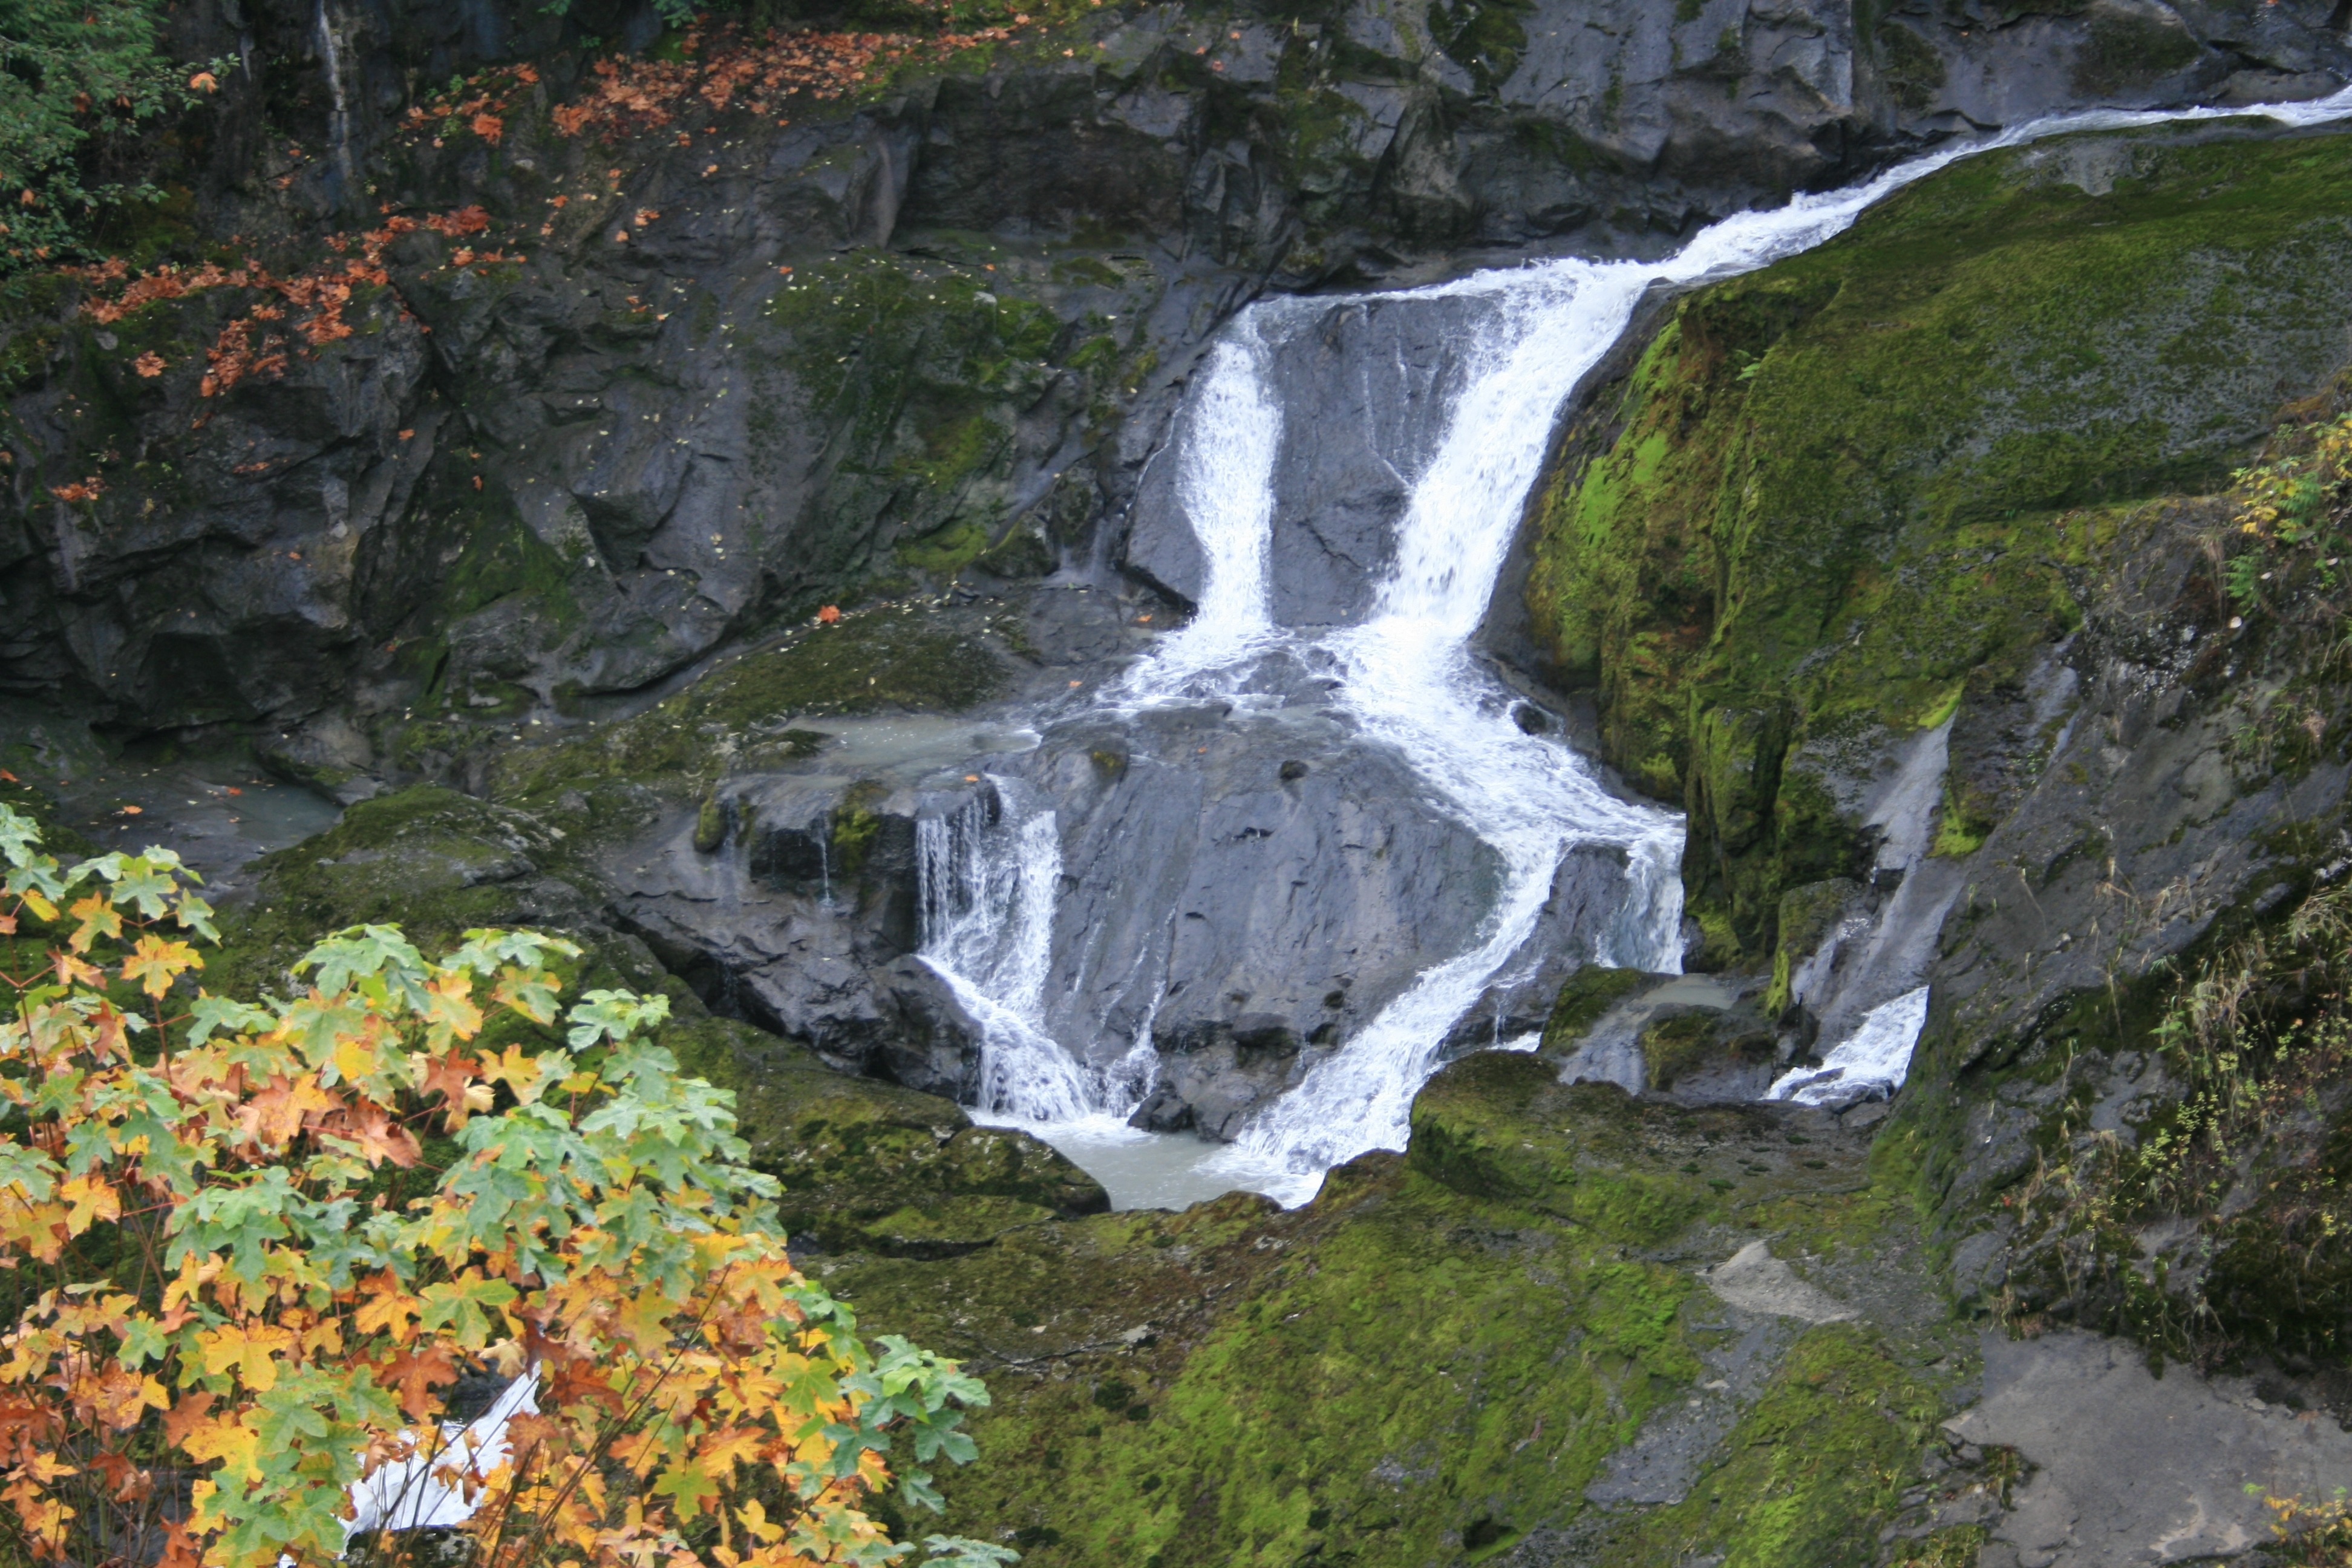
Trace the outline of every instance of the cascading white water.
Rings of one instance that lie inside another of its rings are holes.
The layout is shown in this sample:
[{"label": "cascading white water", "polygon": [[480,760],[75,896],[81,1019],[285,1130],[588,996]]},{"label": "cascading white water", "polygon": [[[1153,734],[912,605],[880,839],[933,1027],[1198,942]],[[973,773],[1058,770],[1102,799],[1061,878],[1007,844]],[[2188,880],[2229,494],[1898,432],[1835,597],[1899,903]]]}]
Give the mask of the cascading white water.
[{"label": "cascading white water", "polygon": [[1045,1030],[1041,1019],[1051,956],[1051,924],[1062,859],[1056,815],[1031,800],[1025,784],[989,774],[993,797],[974,799],[950,816],[918,819],[917,839],[922,962],[939,974],[982,1031],[980,1079],[974,1109],[995,1120],[1025,1126],[1119,1121],[1148,1089],[1151,1058],[1133,1052],[1104,1069],[1082,1066]]},{"label": "cascading white water", "polygon": [[1050,953],[1051,912],[1061,862],[1055,819],[1052,811],[1023,810],[1012,782],[990,777],[993,797],[975,799],[949,817],[921,817],[916,826],[922,943],[919,957],[941,977],[982,1033],[978,1107],[1048,1121],[1076,1120],[1097,1110],[1080,1066],[1037,1026]]},{"label": "cascading white water", "polygon": [[1150,658],[1130,669],[1112,695],[1114,700],[1150,701],[1189,688],[1198,677],[1241,671],[1282,640],[1268,613],[1266,582],[1276,460],[1282,432],[1281,411],[1264,385],[1262,344],[1255,326],[1259,311],[1244,311],[1213,350],[1179,419],[1177,496],[1202,551],[1205,584],[1197,613],[1180,629],[1160,639]]},{"label": "cascading white water", "polygon": [[[2352,89],[2317,102],[2247,111],[2098,112],[2021,126],[2000,137],[1915,159],[1851,190],[1800,196],[1780,210],[1742,213],[1706,227],[1675,255],[1655,263],[1564,260],[1483,274],[1391,299],[1476,298],[1490,302],[1460,351],[1470,363],[1436,453],[1413,485],[1392,569],[1366,623],[1320,638],[1342,679],[1335,698],[1371,735],[1397,748],[1442,802],[1500,854],[1504,884],[1475,946],[1434,966],[1254,1123],[1227,1157],[1237,1171],[1286,1171],[1276,1195],[1293,1204],[1311,1195],[1329,1165],[1375,1147],[1402,1148],[1412,1097],[1433,1068],[1444,1036],[1532,932],[1562,854],[1578,841],[1621,844],[1630,856],[1626,900],[1593,957],[1601,963],[1678,970],[1680,819],[1610,796],[1579,757],[1512,724],[1506,695],[1469,653],[1562,401],[1618,340],[1648,286],[1752,270],[1825,241],[1888,194],[1967,155],[2066,131],[2119,129],[2239,112],[2261,112],[2291,125],[2321,123],[2352,113]],[[1246,460],[1184,450],[1185,472],[1265,473],[1265,499],[1246,500],[1222,488],[1211,508],[1185,502],[1205,556],[1255,568],[1208,574],[1196,623],[1219,629],[1178,651],[1180,633],[1129,677],[1126,696],[1179,701],[1212,673],[1201,655],[1213,647],[1234,647],[1237,663],[1269,650],[1280,638],[1266,624],[1264,547],[1234,537],[1254,518],[1272,516],[1272,467],[1257,452],[1277,437],[1272,419],[1241,421]],[[1234,411],[1269,404],[1263,392],[1234,384],[1255,374],[1265,336],[1295,305],[1245,311],[1232,338],[1252,351],[1217,358],[1202,402]],[[1916,1034],[1924,992],[1892,1004],[1872,1035]],[[1228,426],[1205,417],[1184,434],[1193,442]]]},{"label": "cascading white water", "polygon": [[1843,1042],[1832,1049],[1819,1068],[1790,1069],[1772,1084],[1765,1098],[1810,1105],[1840,1105],[1861,1099],[1889,1096],[1903,1084],[1927,1013],[1930,988],[1922,985],[1869,1011]]},{"label": "cascading white water", "polygon": [[[1281,655],[1334,672],[1333,703],[1407,760],[1439,807],[1471,827],[1499,858],[1501,888],[1473,946],[1433,965],[1254,1123],[1220,1160],[1234,1176],[1294,1205],[1312,1195],[1328,1166],[1373,1148],[1402,1148],[1412,1098],[1436,1065],[1443,1039],[1533,934],[1562,856],[1579,843],[1621,846],[1627,857],[1625,898],[1591,955],[1598,963],[1664,971],[1680,968],[1680,817],[1610,795],[1582,758],[1512,723],[1510,696],[1469,651],[1564,398],[1620,338],[1646,288],[1752,270],[1828,240],[1884,196],[1965,156],[2057,133],[2251,114],[2304,126],[2352,115],[2350,89],[2312,103],[2232,110],[2101,111],[2038,122],[1908,162],[1856,188],[1800,196],[1780,209],[1738,214],[1705,228],[1677,253],[1658,262],[1549,261],[1381,298],[1394,303],[1444,299],[1474,304],[1454,350],[1465,368],[1432,457],[1413,482],[1391,569],[1364,624],[1311,637],[1276,626],[1268,608],[1267,569],[1282,413],[1264,379],[1267,353],[1312,307],[1282,300],[1243,311],[1209,356],[1177,426],[1178,497],[1202,552],[1204,584],[1195,614],[1105,694],[1118,708],[1235,698],[1267,657]],[[942,919],[925,951],[992,1035],[982,1104],[1043,1124],[1106,1119],[1117,1098],[1039,1027],[1045,900],[1058,873],[1058,852],[1017,919],[1005,919],[993,894]],[[1872,1067],[1925,1008],[1916,992],[1873,1014]],[[940,875],[976,888],[1006,877],[942,848]],[[1129,1068],[1149,1058],[1147,1036],[1123,1059]]]}]

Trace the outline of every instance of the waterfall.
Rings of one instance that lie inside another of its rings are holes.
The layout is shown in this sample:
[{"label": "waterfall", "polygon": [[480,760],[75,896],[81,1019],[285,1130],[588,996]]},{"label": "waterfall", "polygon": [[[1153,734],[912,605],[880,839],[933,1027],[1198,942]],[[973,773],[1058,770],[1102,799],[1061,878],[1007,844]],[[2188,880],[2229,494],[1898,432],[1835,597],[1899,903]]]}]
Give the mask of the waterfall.
[{"label": "waterfall", "polygon": [[[1557,259],[1381,297],[1393,306],[1442,298],[1477,305],[1458,351],[1467,367],[1433,456],[1412,484],[1391,568],[1365,622],[1309,639],[1270,624],[1265,580],[1280,409],[1264,384],[1266,350],[1303,311],[1296,301],[1265,301],[1241,313],[1212,356],[1177,433],[1181,502],[1203,554],[1205,584],[1193,623],[1159,644],[1109,697],[1115,704],[1176,702],[1239,691],[1252,666],[1275,652],[1323,660],[1339,677],[1333,703],[1405,758],[1439,806],[1471,827],[1501,858],[1503,886],[1473,946],[1433,965],[1252,1124],[1223,1160],[1289,1204],[1310,1197],[1328,1166],[1373,1148],[1402,1148],[1412,1098],[1436,1066],[1444,1037],[1532,935],[1563,854],[1578,843],[1621,846],[1628,858],[1625,896],[1591,956],[1598,963],[1664,971],[1680,969],[1679,816],[1611,795],[1586,762],[1555,741],[1523,734],[1509,718],[1510,697],[1470,649],[1565,398],[1619,339],[1647,287],[1751,271],[1832,238],[1883,197],[1967,155],[2069,131],[2113,130],[2255,112],[2295,127],[2352,115],[2352,89],[2324,100],[2247,110],[2099,111],[2042,121],[1910,161],[1849,190],[1800,195],[1780,209],[1740,213],[1705,228],[1678,252],[1658,262]],[[1921,992],[1872,1015],[1866,1071],[1895,1071],[1895,1037],[1916,1037]]]},{"label": "waterfall", "polygon": [[1922,985],[1869,1011],[1846,1038],[1829,1052],[1819,1068],[1793,1068],[1774,1081],[1765,1099],[1836,1107],[1868,1098],[1889,1097],[1903,1084],[1927,1013],[1930,988]]},{"label": "waterfall", "polygon": [[1105,1068],[1086,1067],[1052,1037],[1041,1022],[1051,955],[1051,924],[1062,862],[1057,818],[1018,782],[991,774],[986,781],[990,791],[945,817],[923,817],[916,823],[921,943],[918,958],[940,977],[981,1031],[981,1063],[974,1110],[990,1119],[1017,1124],[1060,1125],[1122,1121],[1150,1086],[1149,1021],[1135,1048]]},{"label": "waterfall", "polygon": [[1276,465],[1282,430],[1281,410],[1264,383],[1264,347],[1256,328],[1262,309],[1243,312],[1208,355],[1206,364],[1179,419],[1177,498],[1202,552],[1205,584],[1196,612],[1182,627],[1160,639],[1149,658],[1131,667],[1110,694],[1112,702],[1148,703],[1208,694],[1195,689],[1200,677],[1246,670],[1255,658],[1281,643],[1268,612],[1266,584]]},{"label": "waterfall", "polygon": [[317,0],[316,28],[320,43],[321,61],[331,91],[331,104],[330,133],[340,187],[337,205],[348,211],[360,207],[362,194],[351,150],[352,128],[347,89],[341,64],[340,46],[331,16],[328,0]]}]

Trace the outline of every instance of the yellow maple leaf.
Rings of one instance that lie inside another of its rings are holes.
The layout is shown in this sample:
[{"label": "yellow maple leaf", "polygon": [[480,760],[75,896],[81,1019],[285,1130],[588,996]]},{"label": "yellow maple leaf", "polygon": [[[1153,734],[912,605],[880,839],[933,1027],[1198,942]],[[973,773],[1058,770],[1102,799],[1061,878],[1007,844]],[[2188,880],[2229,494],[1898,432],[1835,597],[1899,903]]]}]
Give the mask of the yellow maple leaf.
[{"label": "yellow maple leaf", "polygon": [[445,1048],[449,1039],[471,1039],[482,1026],[482,1014],[471,999],[473,977],[462,969],[443,970],[426,986],[427,996],[420,1011],[430,1031],[429,1041],[436,1051]]},{"label": "yellow maple leaf", "polygon": [[363,1301],[354,1318],[355,1328],[363,1334],[387,1331],[395,1343],[405,1344],[413,1332],[413,1322],[418,1315],[421,1303],[385,1277],[380,1277],[373,1294]]},{"label": "yellow maple leaf", "polygon": [[247,1485],[261,1479],[264,1475],[257,1463],[259,1432],[250,1427],[226,1420],[208,1419],[198,1424],[183,1441],[182,1447],[192,1458],[201,1462],[219,1461]]},{"label": "yellow maple leaf", "polygon": [[203,1331],[199,1337],[207,1374],[216,1375],[235,1368],[243,1385],[257,1394],[274,1388],[278,1373],[277,1357],[292,1348],[296,1336],[285,1328],[265,1324],[245,1325],[231,1324]]},{"label": "yellow maple leaf", "polygon": [[71,1178],[59,1185],[57,1195],[68,1205],[67,1226],[69,1236],[80,1236],[98,1219],[118,1220],[121,1212],[121,1196],[110,1184],[97,1175],[85,1174]]},{"label": "yellow maple leaf", "polygon": [[69,912],[77,922],[77,928],[68,939],[68,946],[76,952],[87,952],[100,935],[119,940],[122,930],[122,916],[102,894],[94,892],[70,905]]},{"label": "yellow maple leaf", "polygon": [[139,980],[146,995],[159,997],[168,991],[175,976],[187,970],[203,968],[202,960],[188,943],[169,941],[152,935],[144,935],[137,942],[132,956],[125,960],[121,970],[124,980]]},{"label": "yellow maple leaf", "polygon": [[537,1100],[543,1069],[540,1059],[525,1054],[519,1046],[510,1045],[502,1056],[494,1058],[485,1051],[478,1058],[481,1066],[481,1077],[488,1082],[505,1081],[511,1087],[519,1101],[527,1105]]}]

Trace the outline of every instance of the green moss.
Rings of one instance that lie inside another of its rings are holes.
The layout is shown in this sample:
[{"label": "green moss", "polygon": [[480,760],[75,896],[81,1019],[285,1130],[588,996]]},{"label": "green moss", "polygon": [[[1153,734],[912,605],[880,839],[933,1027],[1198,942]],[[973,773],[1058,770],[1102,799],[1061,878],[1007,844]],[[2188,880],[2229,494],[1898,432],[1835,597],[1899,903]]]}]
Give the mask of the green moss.
[{"label": "green moss", "polygon": [[1757,1403],[1743,1415],[1727,1444],[1727,1458],[1697,1483],[1688,1499],[1654,1513],[1601,1559],[1613,1568],[1654,1568],[1657,1564],[1708,1556],[1727,1568],[1863,1568],[1880,1561],[1877,1531],[1913,1471],[1916,1457],[1945,1412],[1939,1393],[1912,1374],[1874,1330],[1835,1322],[1812,1329],[1797,1342]]},{"label": "green moss", "polygon": [[[1381,1563],[1418,1562],[1495,1542],[1559,1512],[1674,1381],[1697,1370],[1676,1323],[1686,1279],[1550,1231],[1532,1231],[1382,1155],[1340,1171],[1309,1214],[1283,1217],[1239,1196],[1181,1216],[1109,1215],[1070,1227],[1019,1232],[919,1283],[909,1264],[857,1267],[831,1276],[877,1327],[920,1300],[1004,1357],[1049,1356],[1060,1377],[997,1376],[999,1405],[975,1427],[982,1459],[954,1479],[948,1523],[964,1529],[1013,1528],[1032,1564],[1288,1564],[1314,1556]],[[1061,1349],[1081,1334],[1119,1346],[1134,1348],[1074,1369]],[[1203,1289],[1228,1300],[1201,1320]]]},{"label": "green moss", "polygon": [[1898,1542],[1887,1568],[1977,1568],[1983,1545],[1989,1539],[1989,1533],[1982,1526],[1968,1525],[1938,1531],[1917,1541]]},{"label": "green moss", "polygon": [[1518,1052],[1481,1052],[1453,1064],[1426,1085],[1413,1105],[1408,1163],[1455,1190],[1588,1225],[1626,1240],[1652,1246],[1686,1226],[1710,1205],[1709,1191],[1701,1182],[1652,1157],[1647,1135],[1675,1120],[1677,1111],[1632,1099],[1612,1084],[1559,1085],[1555,1064]]},{"label": "green moss", "polygon": [[1917,728],[2017,678],[2081,616],[2072,583],[2099,551],[2109,500],[2213,483],[2264,427],[2280,389],[2318,384],[2342,354],[2329,326],[2352,310],[2352,160],[2343,135],[2258,140],[2237,129],[2080,137],[1965,161],[1888,199],[1826,246],[1685,299],[1616,390],[1591,411],[1542,492],[1527,602],[1560,680],[1599,689],[1603,752],[1645,788],[1682,800],[1691,814],[1687,899],[1725,923],[1728,956],[1762,958],[1783,888],[1851,872],[1862,844],[1857,828],[1790,758],[1809,742]]},{"label": "green moss", "polygon": [[1526,20],[1529,6],[1527,0],[1441,0],[1428,14],[1433,40],[1475,79],[1481,93],[1491,93],[1512,75],[1527,45]]},{"label": "green moss", "polygon": [[784,1189],[779,1213],[797,1248],[835,1250],[852,1247],[905,1257],[949,1257],[987,1245],[1003,1232],[1050,1218],[1100,1213],[1109,1202],[1101,1186],[1045,1144],[1016,1130],[973,1127],[961,1109],[948,1100],[826,1068],[804,1047],[735,1023],[702,1016],[673,1031],[682,1067],[733,1089],[751,1164],[777,1177]]},{"label": "green moss", "polygon": [[706,797],[698,811],[693,840],[694,849],[702,854],[714,853],[724,842],[728,826],[727,809],[713,795]]},{"label": "green moss", "polygon": [[[1610,1086],[1559,1085],[1554,1064],[1520,1053],[1483,1052],[1448,1065],[1417,1098],[1408,1154],[1372,1153],[1332,1172],[1313,1205],[1292,1212],[1241,1194],[1177,1215],[1139,1212],[1013,1227],[961,1257],[845,1255],[816,1264],[871,1330],[913,1333],[986,1374],[997,1403],[972,1427],[982,1458],[949,1479],[946,1528],[1010,1539],[1034,1568],[1355,1563],[1368,1568],[1482,1560],[1536,1531],[1573,1527],[1629,1564],[1678,1562],[1659,1542],[1722,1538],[1743,1563],[1847,1563],[1852,1542],[1874,1542],[1893,1495],[1910,1480],[1920,1421],[1944,1413],[1870,1331],[1840,1326],[1807,1336],[1669,1530],[1590,1512],[1582,1491],[1654,1411],[1679,1405],[1702,1368],[1689,1324],[1713,1310],[1690,1274],[1655,1259],[1718,1247],[1717,1226],[1761,1223],[1808,1251],[1851,1260],[1885,1248],[1907,1208],[1887,1181],[1855,1194],[1850,1149],[1819,1171],[1786,1158],[1787,1123],[1751,1107],[1685,1108],[1636,1100]],[[1781,1146],[1782,1177],[1752,1174],[1770,1146]],[[884,1229],[919,1223],[893,1211]]]},{"label": "green moss", "polygon": [[1723,1054],[1715,1028],[1718,1015],[1702,1010],[1672,1015],[1648,1025],[1638,1037],[1650,1088],[1660,1091],[1671,1089],[1676,1081]]},{"label": "green moss", "polygon": [[1790,1004],[1790,986],[1794,968],[1814,954],[1833,926],[1852,906],[1862,891],[1860,883],[1849,879],[1836,878],[1790,889],[1781,895],[1777,911],[1773,981],[1763,1005],[1767,1016],[1776,1016]]},{"label": "green moss", "polygon": [[887,787],[874,781],[860,781],[845,790],[835,808],[830,820],[830,851],[844,880],[854,880],[861,872],[882,824],[876,808],[887,792]]},{"label": "green moss", "polygon": [[1898,107],[1916,114],[1928,109],[1946,82],[1946,68],[1940,54],[1914,30],[1890,19],[1880,24],[1872,36],[1875,43],[1880,79],[1891,99]]},{"label": "green moss", "polygon": [[[840,577],[857,577],[887,565],[940,579],[965,570],[1003,535],[1015,499],[1011,486],[1014,428],[1051,385],[1059,384],[1084,404],[1109,398],[1141,374],[1126,361],[1111,320],[1139,321],[1161,287],[1150,268],[1105,256],[1065,256],[1048,267],[1016,261],[991,243],[947,237],[920,256],[864,251],[807,268],[781,282],[766,310],[780,360],[810,394],[814,416],[839,431],[812,514],[822,521],[814,547]],[[789,410],[755,413],[754,425],[793,417]],[[867,541],[891,541],[887,556],[874,561]]]},{"label": "green moss", "polygon": [[1588,965],[1576,971],[1562,984],[1543,1030],[1541,1050],[1548,1055],[1563,1055],[1575,1049],[1586,1033],[1618,1003],[1656,979],[1642,971]]},{"label": "green moss", "polygon": [[2156,17],[2117,7],[2103,7],[2095,13],[2074,65],[2074,77],[2076,90],[2098,95],[2136,88],[2195,62],[2203,52],[2191,32],[2176,21],[2168,26]]}]

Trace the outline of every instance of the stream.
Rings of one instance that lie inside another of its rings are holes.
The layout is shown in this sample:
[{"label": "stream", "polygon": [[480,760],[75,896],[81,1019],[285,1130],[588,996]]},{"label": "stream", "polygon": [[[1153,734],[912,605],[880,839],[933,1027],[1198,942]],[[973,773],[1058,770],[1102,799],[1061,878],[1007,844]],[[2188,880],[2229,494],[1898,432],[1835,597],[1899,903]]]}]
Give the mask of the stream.
[{"label": "stream", "polygon": [[[1189,574],[1196,612],[1085,703],[1030,719],[1040,733],[1116,727],[1138,753],[1177,754],[1162,724],[1187,717],[1239,735],[1319,723],[1349,747],[1401,762],[1423,811],[1474,836],[1481,854],[1475,926],[1448,951],[1420,953],[1410,979],[1335,1047],[1307,1051],[1295,1083],[1249,1113],[1228,1145],[1128,1127],[1154,1086],[1171,960],[1118,943],[1099,921],[1069,929],[1065,820],[1050,786],[992,773],[995,806],[923,825],[924,961],[945,980],[984,1034],[977,1117],[1036,1131],[1109,1184],[1120,1205],[1185,1203],[1240,1186],[1303,1204],[1330,1167],[1372,1149],[1402,1149],[1412,1100],[1484,995],[1536,968],[1561,933],[1545,927],[1565,858],[1580,847],[1612,852],[1620,867],[1607,910],[1578,937],[1580,961],[1676,973],[1683,952],[1679,815],[1615,794],[1576,750],[1517,722],[1515,699],[1477,656],[1476,636],[1564,402],[1622,335],[1645,289],[1748,272],[1831,239],[1886,195],[1964,157],[2071,131],[2121,129],[2222,116],[2205,109],[2179,113],[2104,111],[2044,121],[1901,163],[1865,184],[1725,218],[1660,261],[1549,260],[1392,294],[1265,300],[1236,315],[1207,354],[1139,503],[1135,540]],[[1286,496],[1297,400],[1303,395],[1365,408],[1363,437],[1398,480],[1369,594],[1303,595],[1283,581],[1286,529],[1324,527],[1322,497]],[[1898,1087],[1926,1013],[1926,990],[1888,974],[1885,1000],[1824,1048],[1827,1067],[1782,1079],[1774,1095],[1798,1098],[1843,1074]],[[1283,365],[1353,329],[1369,347],[1338,352],[1338,375],[1300,385]],[[2352,92],[2253,111],[2294,127],[2352,114]],[[1108,963],[1129,970],[1108,1007],[1097,973]],[[1533,1033],[1507,1036],[1498,1024],[1492,1045],[1532,1047]],[[1415,339],[1439,346],[1418,363],[1399,345]]]}]

